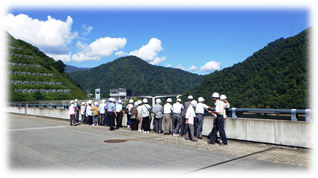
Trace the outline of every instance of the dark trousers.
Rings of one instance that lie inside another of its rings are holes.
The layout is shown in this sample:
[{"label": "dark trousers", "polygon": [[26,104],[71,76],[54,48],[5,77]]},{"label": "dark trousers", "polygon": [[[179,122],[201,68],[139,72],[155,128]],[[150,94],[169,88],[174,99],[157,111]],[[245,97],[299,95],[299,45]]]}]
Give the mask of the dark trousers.
[{"label": "dark trousers", "polygon": [[81,122],[84,123],[85,123],[84,119],[85,121],[85,115],[83,114],[81,114]]},{"label": "dark trousers", "polygon": [[189,139],[193,141],[195,140],[194,135],[194,128],[193,124],[187,124],[188,128],[188,132],[186,134],[185,139]]},{"label": "dark trousers", "polygon": [[70,123],[71,127],[73,125],[75,125],[75,115],[70,115]]},{"label": "dark trousers", "polygon": [[142,126],[144,131],[150,131],[150,123],[149,116],[147,117],[143,117],[143,119]]},{"label": "dark trousers", "polygon": [[223,143],[226,144],[227,144],[227,140],[224,127],[224,117],[222,115],[218,115],[216,118],[216,121],[214,122],[212,132],[210,141],[213,142],[217,142],[217,133],[219,130],[220,137]]},{"label": "dark trousers", "polygon": [[99,125],[105,125],[105,114],[100,114]]},{"label": "dark trousers", "polygon": [[131,125],[131,114],[127,114],[127,126]]},{"label": "dark trousers", "polygon": [[80,111],[78,109],[75,117],[77,118],[75,118],[76,122],[79,122],[79,113]]},{"label": "dark trousers", "polygon": [[196,117],[197,118],[196,121],[196,127],[197,125],[196,132],[196,137],[198,138],[203,135],[202,134],[203,118],[204,119],[202,114],[197,114]]},{"label": "dark trousers", "polygon": [[88,118],[88,125],[92,125],[93,119],[93,117],[89,115]]},{"label": "dark trousers", "polygon": [[131,119],[131,124],[130,127],[131,125],[131,130],[138,130],[138,123],[139,121],[135,118],[133,119]]},{"label": "dark trousers", "polygon": [[185,116],[182,116],[181,127],[181,129],[180,134],[181,134],[185,135],[187,131],[185,128],[186,125],[185,122],[186,121]]},{"label": "dark trousers", "polygon": [[157,133],[162,131],[162,118],[154,118],[154,131]]},{"label": "dark trousers", "polygon": [[106,125],[109,126],[110,125],[109,120],[109,115],[108,111],[105,115],[105,127]]},{"label": "dark trousers", "polygon": [[109,112],[108,114],[109,118],[109,122],[110,130],[114,130],[114,126],[113,128],[114,125],[115,119],[115,114],[113,112]]},{"label": "dark trousers", "polygon": [[116,129],[117,128],[122,127],[122,119],[123,115],[122,117],[122,112],[117,112],[116,123],[116,127],[117,125]]},{"label": "dark trousers", "polygon": [[178,134],[180,126],[181,126],[181,118],[180,114],[173,114],[172,121],[172,133],[177,134]]}]

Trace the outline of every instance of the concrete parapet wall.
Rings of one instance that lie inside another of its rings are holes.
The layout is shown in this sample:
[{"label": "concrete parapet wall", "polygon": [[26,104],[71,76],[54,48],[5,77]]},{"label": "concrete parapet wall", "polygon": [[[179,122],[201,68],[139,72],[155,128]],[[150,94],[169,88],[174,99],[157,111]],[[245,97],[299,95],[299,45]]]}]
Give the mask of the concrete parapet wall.
[{"label": "concrete parapet wall", "polygon": [[[269,143],[274,144],[294,146],[302,147],[306,147],[310,148],[312,146],[311,137],[311,122],[278,120],[266,119],[240,118],[235,118],[227,117],[225,123],[225,129],[227,138],[231,139],[235,139],[247,141],[251,141]],[[70,119],[69,114],[67,109],[36,108],[28,107],[29,108],[7,106],[7,112],[11,113],[22,114],[54,118],[65,119]],[[204,116],[202,135],[206,136],[212,131],[214,118],[213,116]],[[123,117],[122,122],[123,126],[127,125],[127,117],[126,113]],[[151,129],[153,129],[153,118],[151,124]]]}]

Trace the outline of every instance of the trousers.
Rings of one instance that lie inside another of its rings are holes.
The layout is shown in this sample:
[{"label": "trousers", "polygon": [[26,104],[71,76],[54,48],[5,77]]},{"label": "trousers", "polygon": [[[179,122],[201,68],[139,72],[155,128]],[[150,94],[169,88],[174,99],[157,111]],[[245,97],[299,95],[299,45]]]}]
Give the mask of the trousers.
[{"label": "trousers", "polygon": [[210,141],[213,142],[217,142],[217,133],[219,130],[220,137],[222,141],[222,143],[227,144],[227,140],[225,131],[224,126],[224,120],[225,120],[223,116],[224,115],[219,115],[216,117],[216,121],[214,122],[212,132]]},{"label": "trousers", "polygon": [[196,127],[197,125],[196,132],[196,137],[198,138],[203,135],[202,134],[203,118],[204,119],[202,114],[197,114],[196,117],[197,118],[196,121]]},{"label": "trousers", "polygon": [[174,112],[172,119],[172,133],[177,134],[178,134],[180,126],[181,126],[181,118],[180,114],[175,114]]},{"label": "trousers", "polygon": [[164,113],[163,118],[163,127],[164,133],[169,133],[170,132],[171,124],[171,115],[168,113]]},{"label": "trousers", "polygon": [[188,122],[187,126],[188,124],[188,132],[186,134],[185,139],[188,139],[186,140],[191,139],[193,142],[195,140],[194,135],[194,128],[193,124],[189,124]]},{"label": "trousers", "polygon": [[75,125],[75,115],[70,115],[70,123],[71,127],[73,125]]}]

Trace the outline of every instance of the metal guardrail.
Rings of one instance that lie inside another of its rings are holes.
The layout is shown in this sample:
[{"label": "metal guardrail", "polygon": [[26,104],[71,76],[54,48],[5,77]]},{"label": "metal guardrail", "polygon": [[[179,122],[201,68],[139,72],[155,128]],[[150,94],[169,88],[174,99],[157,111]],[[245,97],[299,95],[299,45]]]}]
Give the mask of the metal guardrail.
[{"label": "metal guardrail", "polygon": [[[311,109],[268,109],[248,108],[231,108],[227,109],[227,115],[231,116],[233,118],[238,118],[238,115],[240,115],[240,113],[248,113],[259,114],[263,114],[267,115],[268,114],[286,114],[290,115],[290,120],[293,121],[298,121],[299,114],[300,115],[305,115],[305,121],[307,122],[311,122]],[[20,107],[26,107],[41,108],[64,109],[68,109],[70,105],[60,104],[38,104],[18,103],[8,103],[7,106]],[[211,108],[210,111],[215,111],[215,108]],[[123,109],[127,108],[123,105]],[[210,114],[205,114],[206,116]]]}]

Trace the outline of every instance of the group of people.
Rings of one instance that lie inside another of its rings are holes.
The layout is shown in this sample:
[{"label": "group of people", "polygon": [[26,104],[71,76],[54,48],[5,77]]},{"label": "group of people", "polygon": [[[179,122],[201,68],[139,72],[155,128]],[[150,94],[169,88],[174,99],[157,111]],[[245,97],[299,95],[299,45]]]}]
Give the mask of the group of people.
[{"label": "group of people", "polygon": [[[226,116],[226,109],[230,107],[230,106],[225,95],[220,95],[216,92],[211,95],[215,103],[215,111],[212,111],[210,106],[207,106],[203,97],[199,97],[197,101],[193,99],[193,96],[188,96],[188,100],[182,104],[180,98],[177,98],[175,103],[172,104],[172,99],[168,98],[165,104],[162,107],[160,99],[156,99],[154,106],[149,106],[147,98],[134,102],[131,98],[125,110],[123,110],[122,101],[118,100],[117,104],[115,98],[109,98],[107,104],[105,100],[104,100],[99,104],[90,100],[86,103],[82,102],[80,107],[77,99],[71,102],[69,109],[70,111],[70,125],[72,126],[79,122],[79,114],[81,114],[81,122],[88,125],[108,126],[111,131],[122,127],[122,119],[124,114],[127,114],[127,129],[144,133],[150,133],[150,124],[153,116],[153,129],[155,133],[162,133],[166,135],[184,136],[185,140],[190,140],[196,142],[200,139],[202,139],[202,129],[205,111],[212,114],[214,118],[213,128],[210,134],[209,144],[227,145],[227,141],[224,127],[224,123]],[[217,139],[217,131],[220,134],[221,142]],[[115,119],[116,121],[116,129],[115,126]]]}]

